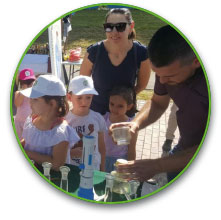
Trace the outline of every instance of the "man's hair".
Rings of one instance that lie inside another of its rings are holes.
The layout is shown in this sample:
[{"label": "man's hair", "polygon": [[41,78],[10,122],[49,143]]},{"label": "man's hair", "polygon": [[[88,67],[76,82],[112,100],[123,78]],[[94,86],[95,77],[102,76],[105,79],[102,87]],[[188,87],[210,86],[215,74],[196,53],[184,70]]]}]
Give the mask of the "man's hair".
[{"label": "man's hair", "polygon": [[177,60],[180,60],[182,65],[185,65],[191,63],[194,59],[196,57],[192,49],[188,43],[186,41],[175,29],[168,25],[161,28],[155,33],[150,41],[148,48],[148,53],[150,61],[152,62],[154,66],[159,67],[170,65],[172,63]]}]

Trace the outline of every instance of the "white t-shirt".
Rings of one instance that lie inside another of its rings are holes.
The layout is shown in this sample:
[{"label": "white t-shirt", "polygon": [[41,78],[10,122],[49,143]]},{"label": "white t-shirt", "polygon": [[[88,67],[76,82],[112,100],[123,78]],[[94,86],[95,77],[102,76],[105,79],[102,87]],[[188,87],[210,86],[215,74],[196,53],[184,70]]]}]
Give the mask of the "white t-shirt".
[{"label": "white t-shirt", "polygon": [[[93,166],[94,164],[94,169],[99,170],[100,170],[101,156],[98,149],[98,132],[105,132],[107,129],[105,121],[103,117],[100,113],[95,112],[92,110],[90,110],[88,115],[84,116],[80,116],[73,114],[70,110],[66,117],[65,117],[69,125],[76,129],[76,132],[81,136],[80,134],[84,135],[88,135],[90,132],[90,135],[95,137],[96,141],[95,140],[96,145],[95,148]],[[80,158],[72,158],[71,164],[78,166],[79,166],[80,162]]]},{"label": "white t-shirt", "polygon": [[61,142],[65,141],[69,142],[69,147],[66,162],[68,164],[70,164],[70,150],[71,146],[72,146],[80,140],[76,132],[72,127],[68,125],[66,121],[65,121],[51,129],[52,130],[43,131],[36,128],[32,122],[32,118],[29,116],[26,120],[24,125],[23,132],[23,137],[25,140],[25,149],[28,150],[51,156],[53,151],[53,147]]}]

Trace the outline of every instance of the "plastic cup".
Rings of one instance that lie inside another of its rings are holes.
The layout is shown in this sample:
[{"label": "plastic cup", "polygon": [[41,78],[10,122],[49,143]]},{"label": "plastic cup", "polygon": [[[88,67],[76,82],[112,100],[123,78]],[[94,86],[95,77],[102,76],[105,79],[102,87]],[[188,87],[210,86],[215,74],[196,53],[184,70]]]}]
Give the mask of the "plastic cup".
[{"label": "plastic cup", "polygon": [[112,129],[112,135],[114,140],[117,144],[117,145],[121,146],[119,145],[127,145],[129,144],[131,139],[130,128],[127,126],[123,126],[121,127],[117,127]]}]

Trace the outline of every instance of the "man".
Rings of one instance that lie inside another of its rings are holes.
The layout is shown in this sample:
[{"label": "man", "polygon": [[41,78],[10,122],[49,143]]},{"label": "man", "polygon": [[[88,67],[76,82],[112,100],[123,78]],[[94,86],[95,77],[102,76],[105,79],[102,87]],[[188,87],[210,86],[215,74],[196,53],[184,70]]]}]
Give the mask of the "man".
[{"label": "man", "polygon": [[[191,48],[182,36],[174,29],[168,25],[161,28],[155,33],[150,42],[148,49],[150,62],[152,69],[156,74],[156,78],[153,96],[151,100],[147,102],[132,122],[128,123],[132,135],[159,119],[167,108],[171,98],[178,107],[177,116],[177,121],[180,134],[180,139],[177,146],[174,147],[169,156],[153,160],[149,159],[143,160],[130,161],[128,165],[118,165],[117,172],[131,173],[129,179],[138,179],[142,181],[152,178],[156,174],[164,172],[168,172],[168,181],[172,180],[186,166],[193,156],[201,142],[205,131],[208,118],[208,111],[209,107],[207,83],[201,66],[196,56]],[[121,126],[126,123],[122,123],[116,126]],[[113,126],[109,128],[111,133],[111,131]]]}]

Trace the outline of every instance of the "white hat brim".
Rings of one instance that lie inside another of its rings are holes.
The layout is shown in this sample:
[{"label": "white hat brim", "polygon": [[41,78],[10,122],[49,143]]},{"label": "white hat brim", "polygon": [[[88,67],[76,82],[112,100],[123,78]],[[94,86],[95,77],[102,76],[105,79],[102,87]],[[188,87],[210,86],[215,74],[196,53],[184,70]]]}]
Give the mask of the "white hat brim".
[{"label": "white hat brim", "polygon": [[98,93],[95,89],[87,88],[85,89],[84,89],[76,93],[73,94],[78,95],[86,95],[87,94],[98,95]]},{"label": "white hat brim", "polygon": [[28,88],[26,89],[25,89],[21,91],[20,92],[25,96],[31,98],[38,98],[43,96],[45,95],[41,93],[37,91],[36,91],[32,88]]}]

